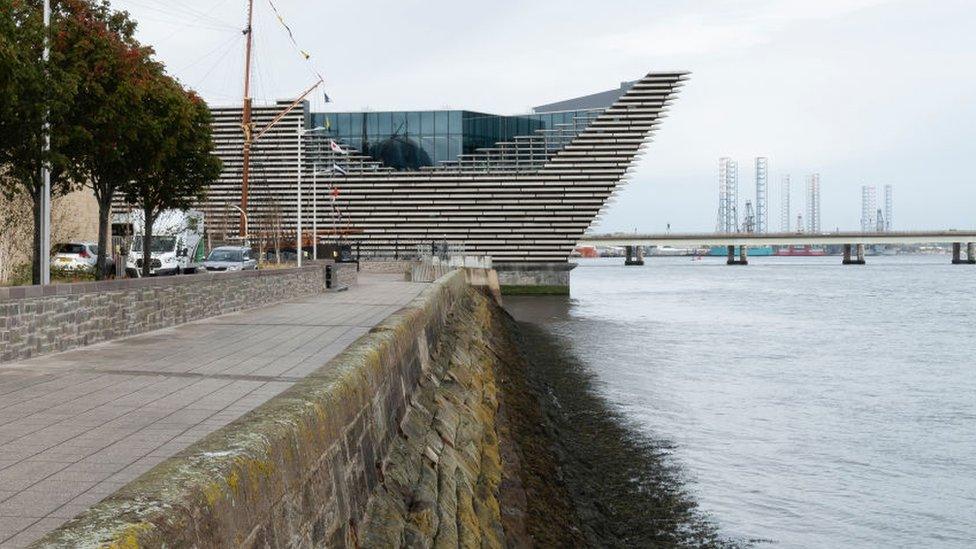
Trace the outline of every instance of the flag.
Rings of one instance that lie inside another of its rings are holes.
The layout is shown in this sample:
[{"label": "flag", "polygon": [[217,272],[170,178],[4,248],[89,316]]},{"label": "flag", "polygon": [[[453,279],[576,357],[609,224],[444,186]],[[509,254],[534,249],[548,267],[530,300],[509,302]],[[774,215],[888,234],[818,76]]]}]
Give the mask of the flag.
[{"label": "flag", "polygon": [[340,174],[344,176],[348,175],[348,172],[343,168],[337,164],[333,164],[333,166],[332,171]]},{"label": "flag", "polygon": [[326,103],[330,103],[331,101],[330,97],[329,96],[326,92],[323,91],[324,101]]},{"label": "flag", "polygon": [[348,154],[348,151],[344,149],[337,143],[333,140],[330,140],[330,147],[332,151],[342,154]]}]

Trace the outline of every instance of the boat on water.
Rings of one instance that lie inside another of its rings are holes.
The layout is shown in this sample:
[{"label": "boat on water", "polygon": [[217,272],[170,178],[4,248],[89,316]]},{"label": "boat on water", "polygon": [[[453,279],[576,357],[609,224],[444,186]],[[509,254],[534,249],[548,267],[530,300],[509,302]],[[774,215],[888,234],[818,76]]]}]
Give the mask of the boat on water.
[{"label": "boat on water", "polygon": [[652,247],[648,250],[647,255],[652,256],[689,256],[694,255],[695,250],[691,248],[683,248],[670,246],[664,245],[666,246],[656,246]]},{"label": "boat on water", "polygon": [[823,247],[808,245],[796,245],[792,246],[782,246],[777,248],[774,255],[779,256],[823,256],[827,255],[827,251]]},{"label": "boat on water", "polygon": [[[772,246],[747,246],[748,256],[753,257],[770,256],[774,255],[774,250]],[[727,246],[712,246],[708,252],[708,256],[719,257],[727,257]]]}]

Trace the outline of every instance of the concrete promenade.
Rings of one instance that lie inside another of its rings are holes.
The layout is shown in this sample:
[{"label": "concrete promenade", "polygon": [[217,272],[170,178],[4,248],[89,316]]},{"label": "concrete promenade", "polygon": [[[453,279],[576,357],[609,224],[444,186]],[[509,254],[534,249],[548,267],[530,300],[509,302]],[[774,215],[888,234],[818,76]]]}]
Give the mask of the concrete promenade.
[{"label": "concrete promenade", "polygon": [[330,360],[369,329],[416,297],[426,285],[404,282],[399,275],[362,274],[357,285],[345,292],[315,295],[249,311],[234,313],[89,347],[0,366],[0,549],[23,547],[122,487],[159,463],[273,397]]}]

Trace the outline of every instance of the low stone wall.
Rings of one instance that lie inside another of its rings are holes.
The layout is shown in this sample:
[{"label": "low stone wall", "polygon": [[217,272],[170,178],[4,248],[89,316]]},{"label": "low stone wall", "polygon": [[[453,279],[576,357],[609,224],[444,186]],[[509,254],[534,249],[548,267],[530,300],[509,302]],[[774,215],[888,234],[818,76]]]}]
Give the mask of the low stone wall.
[{"label": "low stone wall", "polygon": [[383,261],[363,260],[359,263],[363,272],[393,274],[403,274],[409,272],[416,261],[406,260],[387,260]]},{"label": "low stone wall", "polygon": [[331,266],[335,274],[334,277],[334,285],[330,290],[340,290],[347,289],[357,283],[358,277],[358,266],[354,263],[336,263]]},{"label": "low stone wall", "polygon": [[568,295],[570,288],[570,272],[575,268],[576,263],[495,263],[494,268],[497,272],[503,295]]},{"label": "low stone wall", "polygon": [[385,320],[327,365],[269,402],[175,456],[37,543],[41,547],[90,547],[108,544],[130,547],[224,547],[338,547],[358,545],[360,529],[370,497],[384,481],[384,459],[400,430],[401,422],[425,373],[431,369],[431,352],[450,325],[451,311],[465,307],[474,294],[459,270],[435,282],[409,305]]},{"label": "low stone wall", "polygon": [[[24,359],[142,333],[222,314],[270,304],[326,290],[325,261],[307,267],[226,273],[204,273],[171,277],[126,279],[86,283],[0,288],[0,363]],[[339,280],[346,284],[354,283],[355,269],[351,273],[340,269]]]}]

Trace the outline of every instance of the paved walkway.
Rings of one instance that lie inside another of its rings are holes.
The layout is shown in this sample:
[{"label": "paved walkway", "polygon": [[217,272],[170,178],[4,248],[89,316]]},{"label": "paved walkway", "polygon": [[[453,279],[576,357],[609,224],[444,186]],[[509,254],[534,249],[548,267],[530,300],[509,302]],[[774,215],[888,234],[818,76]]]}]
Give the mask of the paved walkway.
[{"label": "paved walkway", "polygon": [[372,327],[414,298],[426,285],[403,282],[400,276],[363,274],[357,286],[345,292],[312,296],[250,311],[235,313],[58,354],[0,366],[0,549],[25,546],[112,493],[162,461],[283,391],[296,381],[323,365]]}]

